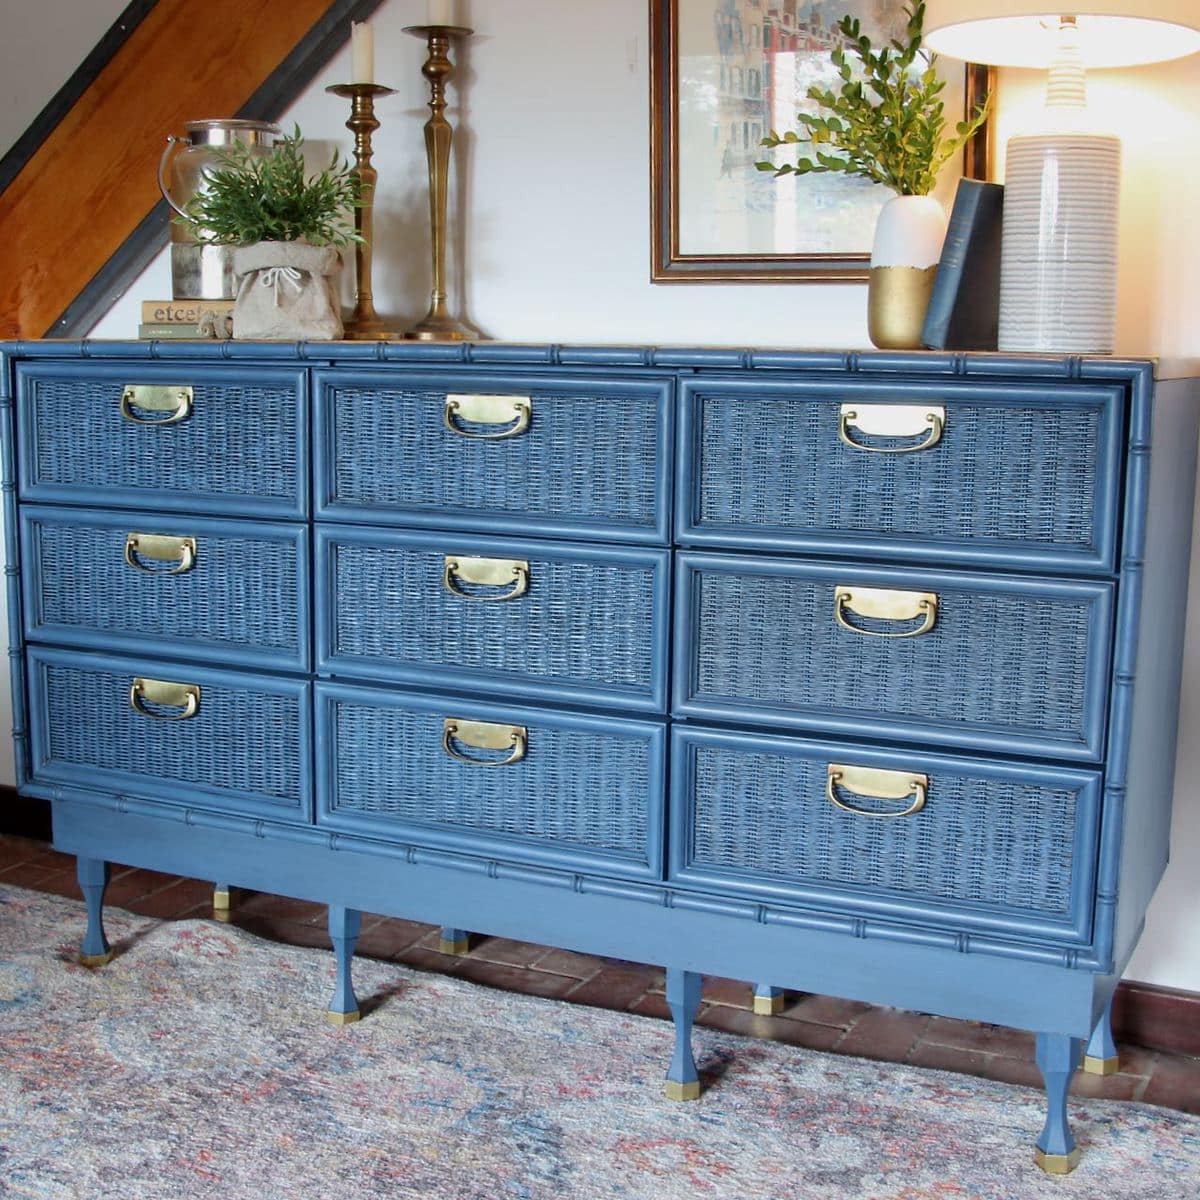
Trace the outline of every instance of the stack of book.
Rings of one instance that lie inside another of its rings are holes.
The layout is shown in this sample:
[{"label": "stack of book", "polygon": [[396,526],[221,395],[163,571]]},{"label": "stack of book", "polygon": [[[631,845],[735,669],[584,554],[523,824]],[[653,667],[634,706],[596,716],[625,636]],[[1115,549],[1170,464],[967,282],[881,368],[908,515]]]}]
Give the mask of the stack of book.
[{"label": "stack of book", "polygon": [[175,299],[171,300],[148,300],[142,302],[141,323],[138,328],[138,338],[143,339],[227,338],[232,336],[232,315],[235,301],[207,299]]}]

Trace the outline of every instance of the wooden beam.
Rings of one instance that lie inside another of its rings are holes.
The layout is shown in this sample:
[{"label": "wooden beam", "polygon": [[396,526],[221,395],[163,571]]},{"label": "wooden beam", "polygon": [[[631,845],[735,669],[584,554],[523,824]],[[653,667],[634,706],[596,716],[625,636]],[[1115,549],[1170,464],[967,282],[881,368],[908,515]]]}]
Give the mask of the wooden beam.
[{"label": "wooden beam", "polygon": [[181,132],[185,120],[234,114],[274,120],[348,36],[350,19],[363,19],[381,0],[211,0],[160,0],[143,17],[72,108],[60,120],[0,196],[0,337],[72,336],[82,332],[164,242],[167,225],[156,182],[157,165],[168,134]]}]

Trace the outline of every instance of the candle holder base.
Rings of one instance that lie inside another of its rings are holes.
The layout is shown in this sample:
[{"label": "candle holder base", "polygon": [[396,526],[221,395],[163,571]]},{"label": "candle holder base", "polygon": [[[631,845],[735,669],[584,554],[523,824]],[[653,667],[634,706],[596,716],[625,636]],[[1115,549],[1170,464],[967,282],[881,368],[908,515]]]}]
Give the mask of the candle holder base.
[{"label": "candle holder base", "polygon": [[397,330],[388,327],[381,318],[376,317],[369,320],[360,321],[350,318],[345,320],[344,325],[343,339],[355,341],[382,340],[399,340],[406,336]]},{"label": "candle holder base", "polygon": [[474,341],[480,338],[479,331],[464,322],[459,321],[448,315],[432,313],[402,335],[407,340],[434,341]]}]

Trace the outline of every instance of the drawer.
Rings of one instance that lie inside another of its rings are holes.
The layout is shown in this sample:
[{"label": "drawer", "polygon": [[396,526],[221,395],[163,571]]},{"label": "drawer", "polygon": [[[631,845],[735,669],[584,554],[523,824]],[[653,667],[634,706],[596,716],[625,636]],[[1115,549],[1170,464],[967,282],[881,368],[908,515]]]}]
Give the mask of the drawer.
[{"label": "drawer", "polygon": [[888,737],[1014,753],[1097,761],[1103,753],[1114,589],[1110,583],[861,567],[851,564],[804,564],[786,560],[684,552],[677,561],[675,710],[679,715],[754,722],[857,736]]},{"label": "drawer", "polygon": [[1090,941],[1101,778],[1098,771],[951,757],[919,750],[886,752],[857,745],[729,733],[676,726],[672,733],[670,879],[684,883],[846,916],[958,931],[984,931],[1041,942],[1081,945]]},{"label": "drawer", "polygon": [[678,538],[685,543],[780,548],[846,556],[855,553],[950,562],[1005,561],[1013,565],[1076,570],[1113,569],[1125,392],[1119,386],[900,381],[883,384],[861,379],[698,379],[682,382],[681,467]]},{"label": "drawer", "polygon": [[665,729],[660,723],[531,708],[487,705],[451,698],[317,683],[317,757],[323,768],[318,787],[317,824],[331,829],[495,859],[530,862],[636,878],[661,878]]},{"label": "drawer", "polygon": [[305,373],[254,366],[100,362],[68,363],[17,363],[17,388],[22,436],[19,452],[20,487],[23,499],[77,503],[186,512],[301,517],[307,514],[308,470]]},{"label": "drawer", "polygon": [[384,372],[333,370],[316,372],[318,512],[336,519],[475,530],[500,534],[522,532],[663,543],[668,539],[672,381],[665,379],[616,380],[548,374],[391,370]]},{"label": "drawer", "polygon": [[666,701],[666,626],[669,584],[667,551],[504,540],[459,534],[394,533],[383,529],[318,528],[318,670],[470,691],[567,698],[640,710],[664,711]]},{"label": "drawer", "polygon": [[22,506],[21,521],[25,631],[27,639],[138,652],[151,643],[158,654],[307,670],[309,655],[308,527],[260,522],[228,522],[137,513],[92,513],[76,510]]},{"label": "drawer", "polygon": [[138,658],[121,658],[33,647],[27,650],[32,775],[35,782],[114,792],[177,805],[241,813],[288,821],[312,821],[310,685],[303,682]]}]

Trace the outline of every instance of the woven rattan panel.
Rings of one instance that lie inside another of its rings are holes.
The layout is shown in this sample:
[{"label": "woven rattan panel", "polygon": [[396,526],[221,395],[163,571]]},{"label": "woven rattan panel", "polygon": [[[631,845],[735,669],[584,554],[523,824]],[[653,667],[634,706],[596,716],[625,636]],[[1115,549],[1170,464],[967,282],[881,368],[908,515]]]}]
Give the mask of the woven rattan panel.
[{"label": "woven rattan panel", "polygon": [[[831,805],[826,797],[827,761],[701,746],[696,756],[692,864],[758,874],[775,880],[873,887],[913,896],[1061,916],[1070,911],[1077,801],[1073,791],[1020,781],[930,772],[927,805],[916,815],[886,820],[849,814]],[[847,795],[854,807],[896,809],[897,805]],[[922,771],[918,753],[911,768]]]},{"label": "woven rattan panel", "polygon": [[[940,601],[933,631],[911,638],[882,638],[845,630],[835,619],[834,579],[741,575],[713,572],[700,575],[695,683],[698,698],[734,698],[810,711],[884,715],[1083,737],[1092,605],[1084,601],[1005,592],[936,590]],[[848,618],[861,628],[894,631],[910,627],[904,623],[875,621],[852,615]],[[852,566],[837,581],[853,585]]]},{"label": "woven rattan panel", "polygon": [[205,535],[198,538],[194,568],[181,574],[167,574],[164,564],[149,564],[150,570],[133,570],[123,560],[127,531],[154,532],[154,518],[131,516],[128,529],[84,524],[38,523],[35,527],[41,587],[36,600],[42,623],[76,629],[201,641],[232,646],[275,649],[300,654],[304,639],[299,623],[297,546],[295,540]]},{"label": "woven rattan panel", "polygon": [[[395,508],[476,510],[613,521],[634,526],[653,526],[656,502],[657,410],[654,401],[602,395],[535,396],[529,430],[516,436],[496,441],[477,440],[446,430],[443,421],[445,393],[419,390],[342,388],[333,393],[335,442],[334,495],[338,502]],[[494,433],[496,429],[460,421],[462,429],[479,434]]]},{"label": "woven rattan panel", "polygon": [[[343,544],[335,547],[335,653],[382,660],[483,670],[649,691],[653,672],[654,572],[649,566],[554,559],[530,559],[528,592],[512,601],[469,600],[452,594],[443,586],[444,555],[422,548]],[[459,581],[459,589],[479,595],[499,595],[505,588],[479,588]]]},{"label": "woven rattan panel", "polygon": [[203,685],[198,715],[186,720],[155,720],[134,712],[128,699],[133,675],[97,669],[78,669],[55,664],[43,664],[49,727],[45,738],[51,761],[145,776],[148,789],[155,778],[244,793],[287,807],[298,808],[301,802],[301,702],[297,697],[254,688]]},{"label": "woven rattan panel", "polygon": [[[442,745],[444,715],[340,701],[335,711],[337,755],[335,811],[395,819],[409,823],[447,826],[514,835],[644,859],[646,854],[650,761],[649,743],[640,739],[565,728],[528,727],[528,751],[523,761],[507,766],[486,767],[462,763],[446,755]],[[468,748],[462,752],[481,759],[505,756]]]},{"label": "woven rattan panel", "polygon": [[[1013,407],[959,403],[948,409],[945,435],[933,450],[883,455],[854,449],[838,440],[839,399],[778,398],[760,405],[718,396],[704,398],[701,410],[700,523],[825,532],[839,531],[950,540],[977,538],[1089,549],[1093,545],[1095,492],[1101,437],[1101,413],[1093,408]],[[880,440],[855,434],[865,445]]]},{"label": "woven rattan panel", "polygon": [[71,380],[31,378],[27,385],[34,389],[37,479],[39,483],[177,491],[208,496],[258,497],[293,501],[301,491],[295,385],[266,385],[203,383],[195,385],[193,409],[186,420],[153,427],[118,418],[105,421],[103,436],[90,436],[98,411],[118,412],[123,385],[110,379]]}]

